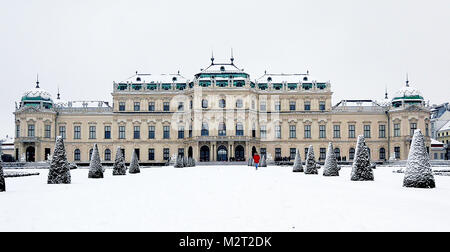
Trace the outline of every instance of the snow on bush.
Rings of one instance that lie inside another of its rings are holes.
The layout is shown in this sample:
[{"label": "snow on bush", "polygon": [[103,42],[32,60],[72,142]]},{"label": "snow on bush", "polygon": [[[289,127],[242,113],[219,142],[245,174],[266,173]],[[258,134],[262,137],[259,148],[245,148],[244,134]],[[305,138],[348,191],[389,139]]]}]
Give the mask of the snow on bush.
[{"label": "snow on bush", "polygon": [[78,166],[74,163],[69,163],[69,169],[71,170],[78,169]]},{"label": "snow on bush", "polygon": [[70,184],[71,180],[70,167],[67,158],[63,138],[59,135],[56,140],[55,148],[50,165],[47,184]]},{"label": "snow on bush", "polygon": [[314,146],[310,145],[308,150],[305,167],[304,173],[309,175],[310,174],[314,174],[314,175],[318,174],[318,166],[315,160],[315,157],[313,147]]},{"label": "snow on bush", "polygon": [[131,174],[135,174],[140,173],[140,169],[139,162],[136,151],[134,151],[132,157],[132,158],[129,169],[129,173]]},{"label": "snow on bush", "polygon": [[103,178],[103,168],[101,162],[97,144],[94,144],[94,148],[90,163],[89,173],[88,174],[88,178],[95,178],[93,179]]},{"label": "snow on bush", "polygon": [[324,167],[323,176],[339,176],[339,172],[340,168],[337,163],[336,156],[335,156],[333,144],[330,142],[328,146],[325,163]]},{"label": "snow on bush", "polygon": [[353,181],[373,181],[374,179],[373,171],[371,167],[369,152],[368,148],[365,143],[365,138],[361,134],[358,138],[355,154],[355,158],[352,166],[351,179]]},{"label": "snow on bush", "polygon": [[298,149],[297,148],[296,153],[293,169],[293,172],[304,172],[303,166],[302,163],[300,153]]},{"label": "snow on bush", "polygon": [[4,176],[3,169],[1,164],[1,160],[0,163],[0,192],[2,192],[6,191],[5,181]]},{"label": "snow on bush", "polygon": [[126,175],[126,171],[127,169],[123,155],[121,147],[118,147],[116,153],[115,161],[113,167],[113,175]]},{"label": "snow on bush", "polygon": [[178,156],[176,160],[176,162],[174,166],[176,168],[184,168],[184,164],[183,157],[179,156]]},{"label": "snow on bush", "polygon": [[260,167],[267,167],[267,164],[266,155],[262,155],[260,165]]},{"label": "snow on bush", "polygon": [[435,188],[435,182],[429,159],[428,153],[425,145],[424,136],[418,128],[414,133],[410,149],[405,171],[404,184],[403,182],[404,187],[423,188]]}]

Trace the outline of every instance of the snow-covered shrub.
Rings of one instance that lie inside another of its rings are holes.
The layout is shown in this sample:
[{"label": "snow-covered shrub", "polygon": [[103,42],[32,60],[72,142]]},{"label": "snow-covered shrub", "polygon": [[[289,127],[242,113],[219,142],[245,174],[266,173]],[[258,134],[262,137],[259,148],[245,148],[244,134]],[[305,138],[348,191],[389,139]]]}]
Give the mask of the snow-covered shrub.
[{"label": "snow-covered shrub", "polygon": [[179,156],[178,156],[176,160],[176,162],[174,166],[176,168],[184,168],[184,166],[183,157]]},{"label": "snow-covered shrub", "polygon": [[260,165],[260,167],[267,167],[267,164],[266,155],[262,155]]},{"label": "snow-covered shrub", "polygon": [[369,154],[369,150],[365,143],[365,138],[361,134],[358,138],[355,154],[355,158],[352,166],[351,179],[353,181],[373,181],[374,179],[373,171],[371,167],[370,157]]},{"label": "snow-covered shrub", "polygon": [[418,128],[414,133],[406,166],[404,181],[404,187],[423,188],[435,188],[435,182],[433,174],[431,167],[428,153],[425,144],[423,135]]},{"label": "snow-covered shrub", "polygon": [[94,148],[90,163],[89,173],[88,174],[88,178],[95,178],[93,179],[103,178],[103,168],[101,162],[97,144],[94,144]]},{"label": "snow-covered shrub", "polygon": [[121,147],[118,147],[116,153],[115,159],[113,167],[113,175],[126,175],[126,171],[127,169],[123,155]]},{"label": "snow-covered shrub", "polygon": [[304,172],[303,166],[302,163],[300,153],[298,149],[297,148],[296,153],[293,169],[293,172]]},{"label": "snow-covered shrub", "polygon": [[338,165],[334,151],[334,148],[332,143],[330,142],[328,146],[327,155],[326,153],[326,158],[324,166],[323,176],[339,176],[339,172],[340,168]]},{"label": "snow-covered shrub", "polygon": [[3,168],[1,164],[1,161],[0,164],[0,192],[2,192],[6,191],[5,181],[4,177]]},{"label": "snow-covered shrub", "polygon": [[139,162],[136,151],[134,151],[132,157],[132,158],[129,169],[129,173],[131,174],[135,174],[140,173],[140,169]]},{"label": "snow-covered shrub", "polygon": [[71,177],[69,163],[68,163],[65,149],[63,139],[61,136],[58,136],[56,140],[55,148],[50,165],[48,176],[48,184],[71,184]]},{"label": "snow-covered shrub", "polygon": [[74,163],[70,163],[69,166],[70,170],[78,169],[78,166]]},{"label": "snow-covered shrub", "polygon": [[318,174],[318,168],[315,158],[313,147],[314,146],[310,145],[308,151],[308,153],[306,159],[304,174]]}]

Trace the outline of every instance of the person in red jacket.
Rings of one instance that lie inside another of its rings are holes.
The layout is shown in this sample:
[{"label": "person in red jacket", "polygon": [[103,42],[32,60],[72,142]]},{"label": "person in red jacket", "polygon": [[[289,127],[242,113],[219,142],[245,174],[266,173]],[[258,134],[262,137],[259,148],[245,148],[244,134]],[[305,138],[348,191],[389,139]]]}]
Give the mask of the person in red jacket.
[{"label": "person in red jacket", "polygon": [[255,164],[256,170],[258,170],[259,160],[260,162],[260,157],[258,153],[256,151],[253,157],[253,160]]}]

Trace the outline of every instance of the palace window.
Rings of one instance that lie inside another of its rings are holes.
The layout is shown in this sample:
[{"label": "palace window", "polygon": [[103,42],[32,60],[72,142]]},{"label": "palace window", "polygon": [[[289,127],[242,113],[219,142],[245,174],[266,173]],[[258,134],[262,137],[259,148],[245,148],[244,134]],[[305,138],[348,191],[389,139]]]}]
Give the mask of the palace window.
[{"label": "palace window", "polygon": [[166,139],[170,139],[170,126],[163,126],[163,138]]},{"label": "palace window", "polygon": [[355,149],[354,148],[350,148],[349,153],[349,160],[353,160],[354,158],[355,153]]},{"label": "palace window", "polygon": [[209,128],[208,123],[204,122],[202,123],[201,136],[209,136]]},{"label": "palace window", "polygon": [[66,127],[64,126],[59,126],[59,135],[64,139],[66,139]]},{"label": "palace window", "polygon": [[169,160],[170,156],[170,149],[168,148],[164,148],[163,151],[163,159],[165,160]]},{"label": "palace window", "polygon": [[51,138],[51,125],[45,125],[45,132],[44,137],[47,138]]},{"label": "palace window", "polygon": [[413,136],[415,131],[417,128],[417,123],[410,123],[410,136]]},{"label": "palace window", "polygon": [[304,130],[304,138],[306,139],[310,139],[311,137],[311,125],[305,125]]},{"label": "palace window", "polygon": [[394,124],[394,137],[400,137],[400,124]]},{"label": "palace window", "polygon": [[326,107],[326,105],[325,101],[320,101],[319,104],[319,110],[321,111],[325,111]]},{"label": "palace window", "polygon": [[202,101],[202,108],[206,109],[207,107],[208,109],[208,100],[204,99]]},{"label": "palace window", "polygon": [[78,149],[77,148],[74,152],[74,160],[76,161],[80,161],[81,159],[81,151]]},{"label": "palace window", "polygon": [[178,131],[178,139],[184,139],[185,130],[184,126],[179,126]]},{"label": "palace window", "polygon": [[134,102],[134,111],[140,111],[140,102]]},{"label": "palace window", "polygon": [[282,135],[281,134],[281,125],[276,125],[275,128],[275,136],[277,139],[281,139]]},{"label": "palace window", "polygon": [[243,136],[244,134],[244,128],[242,123],[237,123],[236,126],[236,136]]},{"label": "palace window", "polygon": [[341,137],[340,130],[340,125],[334,125],[333,128],[333,134],[334,138],[339,138]]},{"label": "palace window", "polygon": [[163,111],[167,112],[170,111],[170,103],[168,102],[164,102],[163,105]]},{"label": "palace window", "polygon": [[294,148],[290,148],[290,160],[295,160],[296,153],[296,149]]},{"label": "palace window", "polygon": [[266,101],[260,101],[260,111],[264,111],[262,112],[266,111]]},{"label": "palace window", "polygon": [[261,156],[267,156],[267,152],[266,148],[261,148],[260,151]]},{"label": "palace window", "polygon": [[324,125],[319,125],[319,138],[324,139],[322,138],[326,138],[326,126]]},{"label": "palace window", "polygon": [[179,157],[183,158],[184,156],[184,148],[178,148],[178,157]]},{"label": "palace window", "polygon": [[349,125],[348,128],[349,126],[348,131],[349,129],[349,136],[347,137],[352,138],[356,138],[356,134],[355,130],[356,126],[354,125]]},{"label": "palace window", "polygon": [[20,124],[17,124],[16,127],[16,138],[19,138],[20,136]]},{"label": "palace window", "polygon": [[192,124],[189,125],[188,137],[191,138],[192,138],[193,132]]},{"label": "palace window", "polygon": [[265,125],[261,125],[260,130],[260,135],[261,139],[266,139],[267,137],[267,130]]},{"label": "palace window", "polygon": [[149,126],[148,129],[148,138],[151,139],[155,139],[155,126]]},{"label": "palace window", "polygon": [[396,159],[400,159],[400,147],[395,147],[394,149],[395,157]]},{"label": "palace window", "polygon": [[105,126],[104,129],[104,138],[107,139],[111,139],[111,126]]},{"label": "palace window", "polygon": [[125,130],[125,126],[119,126],[119,139],[125,139],[126,137]]},{"label": "palace window", "polygon": [[380,148],[379,152],[379,156],[380,160],[386,160],[386,153],[385,148]]},{"label": "palace window", "polygon": [[305,101],[304,106],[304,110],[306,111],[310,111],[311,109],[311,103],[309,101]]},{"label": "palace window", "polygon": [[379,138],[386,138],[386,125],[379,125]]},{"label": "palace window", "polygon": [[282,157],[282,152],[281,148],[275,148],[275,160],[280,160]]},{"label": "palace window", "polygon": [[371,125],[364,125],[364,137],[367,138],[371,138]]},{"label": "palace window", "polygon": [[153,161],[155,160],[155,149],[151,148],[149,149],[148,150],[148,160]]},{"label": "palace window", "polygon": [[296,102],[294,101],[290,101],[290,106],[289,104],[290,108],[290,111],[295,111],[296,109]]},{"label": "palace window", "polygon": [[339,161],[341,158],[340,149],[339,148],[335,148],[334,151],[335,156]]},{"label": "palace window", "polygon": [[119,102],[119,111],[125,111],[125,106],[126,108],[125,103],[125,102]]},{"label": "palace window", "polygon": [[106,149],[104,155],[104,160],[107,161],[111,161],[111,151],[110,149]]},{"label": "palace window", "polygon": [[225,108],[226,107],[226,103],[225,99],[220,99],[219,102],[219,107],[221,108]]},{"label": "palace window", "polygon": [[179,102],[178,105],[178,111],[184,111],[184,102]]},{"label": "palace window", "polygon": [[81,139],[81,126],[74,126],[74,139]]},{"label": "palace window", "polygon": [[319,160],[325,160],[326,158],[326,148],[320,148],[320,153]]},{"label": "palace window", "polygon": [[296,137],[296,126],[294,125],[290,125],[289,128],[289,136],[291,139],[295,139]]},{"label": "palace window", "polygon": [[134,126],[134,139],[140,139],[140,126]]},{"label": "palace window", "polygon": [[242,108],[243,106],[243,100],[242,99],[238,99],[236,102],[236,108]]},{"label": "palace window", "polygon": [[89,139],[96,139],[96,126],[90,126],[89,129]]},{"label": "palace window", "polygon": [[219,124],[218,133],[219,136],[226,136],[226,124],[222,122],[222,123]]},{"label": "palace window", "polygon": [[149,102],[148,110],[151,112],[155,111],[155,102]]},{"label": "palace window", "polygon": [[281,111],[281,102],[279,101],[275,101],[275,106],[274,107],[275,111]]}]

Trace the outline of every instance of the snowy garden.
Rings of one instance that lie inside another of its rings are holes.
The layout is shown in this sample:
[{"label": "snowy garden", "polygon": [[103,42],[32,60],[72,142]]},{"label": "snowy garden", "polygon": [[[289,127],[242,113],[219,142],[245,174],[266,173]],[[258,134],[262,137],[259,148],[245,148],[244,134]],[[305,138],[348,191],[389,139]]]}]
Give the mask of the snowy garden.
[{"label": "snowy garden", "polygon": [[[429,231],[448,231],[450,227],[448,212],[450,208],[450,176],[437,176],[431,168],[422,133],[417,129],[413,139],[407,165],[399,171],[398,167],[376,167],[371,164],[364,138],[359,136],[353,165],[340,167],[334,155],[332,142],[329,146],[325,163],[322,168],[316,163],[312,146],[303,163],[298,151],[294,166],[268,166],[262,156],[260,168],[256,170],[250,161],[249,166],[195,166],[195,161],[179,158],[174,167],[140,168],[135,153],[128,168],[119,149],[112,169],[103,168],[95,145],[90,169],[72,169],[65,156],[63,140],[58,138],[49,170],[39,170],[39,175],[23,177],[14,175],[4,179],[4,170],[0,170],[0,231],[219,231]],[[24,169],[23,173],[36,171]]]}]

